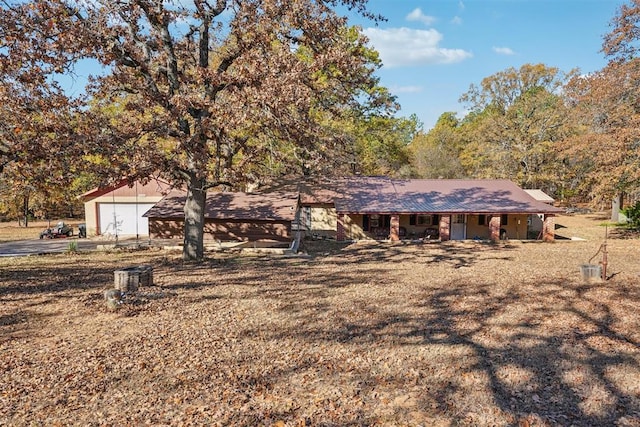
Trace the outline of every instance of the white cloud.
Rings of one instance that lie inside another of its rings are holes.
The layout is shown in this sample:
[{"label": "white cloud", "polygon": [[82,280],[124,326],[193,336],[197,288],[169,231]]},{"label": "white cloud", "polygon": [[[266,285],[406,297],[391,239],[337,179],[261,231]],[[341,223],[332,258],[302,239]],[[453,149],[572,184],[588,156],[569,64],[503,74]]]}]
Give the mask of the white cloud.
[{"label": "white cloud", "polygon": [[420,8],[416,8],[406,16],[406,20],[409,21],[416,21],[421,22],[426,25],[430,25],[434,23],[436,20],[434,17],[427,15],[424,14]]},{"label": "white cloud", "polygon": [[371,44],[379,53],[385,67],[456,63],[472,57],[471,53],[461,49],[449,49],[438,46],[444,36],[434,29],[424,30],[417,30],[403,27],[389,29],[367,28],[362,31],[369,39]]},{"label": "white cloud", "polygon": [[461,25],[462,23],[462,18],[458,16],[455,16],[455,17],[451,19],[451,23],[455,25]]},{"label": "white cloud", "polygon": [[502,55],[515,55],[515,53],[511,48],[505,47],[494,47],[492,48],[495,53]]}]

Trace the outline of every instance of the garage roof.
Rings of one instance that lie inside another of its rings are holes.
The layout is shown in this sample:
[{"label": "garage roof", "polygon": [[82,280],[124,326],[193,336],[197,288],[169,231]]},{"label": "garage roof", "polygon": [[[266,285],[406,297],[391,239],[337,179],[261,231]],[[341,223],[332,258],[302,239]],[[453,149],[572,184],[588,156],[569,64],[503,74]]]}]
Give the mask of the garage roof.
[{"label": "garage roof", "polygon": [[[235,192],[208,193],[206,203],[205,218],[221,220],[227,219],[238,220],[278,220],[291,221],[295,220],[298,203],[298,195],[294,193],[277,193],[259,194]],[[143,215],[150,218],[184,219],[184,206],[186,199],[186,191],[174,191],[164,198]]]},{"label": "garage roof", "polygon": [[170,190],[170,184],[162,179],[153,177],[143,181],[139,180],[131,182],[127,180],[122,180],[114,184],[95,188],[82,194],[77,198],[85,202],[108,194],[112,194],[117,197],[126,196],[161,196],[166,195]]}]

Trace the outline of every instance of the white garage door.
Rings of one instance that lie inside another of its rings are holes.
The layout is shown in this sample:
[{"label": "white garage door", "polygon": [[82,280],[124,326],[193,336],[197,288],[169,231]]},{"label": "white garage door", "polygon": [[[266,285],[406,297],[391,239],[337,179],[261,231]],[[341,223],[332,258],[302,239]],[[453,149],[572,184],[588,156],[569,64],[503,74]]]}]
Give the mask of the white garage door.
[{"label": "white garage door", "polygon": [[141,216],[154,205],[152,204],[147,204],[99,203],[99,222],[100,234],[123,235],[148,235],[148,218]]}]

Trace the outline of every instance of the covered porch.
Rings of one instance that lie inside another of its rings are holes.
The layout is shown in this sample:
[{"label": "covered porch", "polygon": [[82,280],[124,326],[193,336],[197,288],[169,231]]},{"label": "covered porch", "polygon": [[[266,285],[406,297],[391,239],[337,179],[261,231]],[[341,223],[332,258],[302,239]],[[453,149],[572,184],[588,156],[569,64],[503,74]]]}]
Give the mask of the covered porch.
[{"label": "covered porch", "polygon": [[553,241],[555,237],[555,216],[551,214],[544,215],[542,228],[540,232],[533,232],[530,228],[530,214],[526,213],[410,213],[375,213],[355,214],[339,213],[337,217],[337,240],[358,240],[365,239],[399,241],[404,240],[465,240],[469,239],[498,241],[508,239]]}]

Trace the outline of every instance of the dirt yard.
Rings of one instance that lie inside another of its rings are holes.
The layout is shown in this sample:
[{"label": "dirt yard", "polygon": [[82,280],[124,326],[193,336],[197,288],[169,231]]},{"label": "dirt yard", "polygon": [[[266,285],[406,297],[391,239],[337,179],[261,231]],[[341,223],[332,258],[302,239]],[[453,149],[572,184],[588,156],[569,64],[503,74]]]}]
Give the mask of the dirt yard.
[{"label": "dirt yard", "polygon": [[[178,254],[152,251],[0,258],[0,425],[105,425],[428,426],[640,426],[640,240],[601,226],[606,218],[596,215],[558,217],[558,241],[551,243],[506,241],[498,244],[467,242],[412,244],[318,242],[306,245],[307,257],[267,257],[213,253],[203,264],[182,264]],[[102,294],[113,285],[114,270],[142,264],[154,266],[154,284],[128,296],[116,311],[107,309]],[[607,236],[608,281],[584,282],[579,266],[601,261],[605,231]]]},{"label": "dirt yard", "polygon": [[73,235],[78,236],[78,225],[84,222],[83,220],[73,219],[63,219],[61,220],[53,220],[49,221],[33,220],[28,223],[28,228],[18,224],[17,221],[7,222],[0,222],[0,242],[4,242],[20,240],[38,239],[41,232],[47,228],[55,226],[58,221],[63,221],[73,227]]}]

